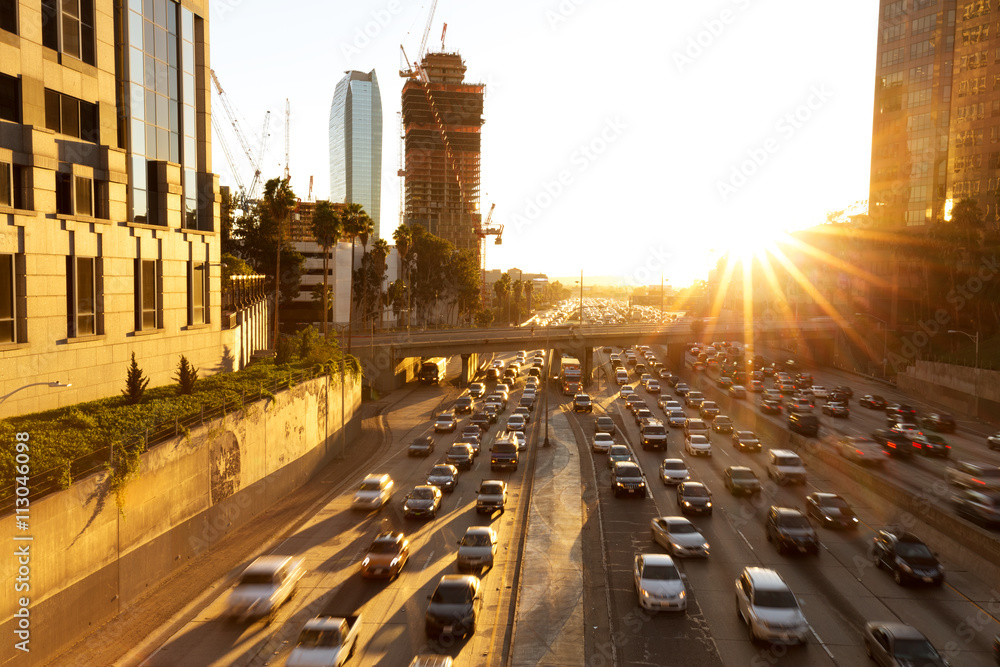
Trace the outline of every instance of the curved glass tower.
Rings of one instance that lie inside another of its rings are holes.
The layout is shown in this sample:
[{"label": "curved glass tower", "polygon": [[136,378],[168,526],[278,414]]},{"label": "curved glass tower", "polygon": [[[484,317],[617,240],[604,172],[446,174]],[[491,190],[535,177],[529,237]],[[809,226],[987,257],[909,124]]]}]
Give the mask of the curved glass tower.
[{"label": "curved glass tower", "polygon": [[382,109],[379,89],[375,71],[368,72],[348,71],[336,86],[329,117],[330,202],[360,203],[374,222],[374,239],[380,236],[381,161],[382,151]]}]

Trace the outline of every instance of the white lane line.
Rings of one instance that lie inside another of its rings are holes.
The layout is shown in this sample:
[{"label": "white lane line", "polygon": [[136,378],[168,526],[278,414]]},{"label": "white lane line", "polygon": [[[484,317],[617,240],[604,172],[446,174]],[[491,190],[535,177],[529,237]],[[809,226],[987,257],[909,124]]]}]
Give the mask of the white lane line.
[{"label": "white lane line", "polygon": [[421,570],[426,570],[433,560],[434,556],[434,551],[431,551],[422,567],[421,566]]},{"label": "white lane line", "polygon": [[808,626],[811,632],[819,644],[824,650],[830,658],[832,660],[836,663],[836,659],[831,651],[823,641],[810,623]]},{"label": "white lane line", "polygon": [[753,553],[754,547],[744,534],[739,529],[735,529],[737,533],[744,541]]}]

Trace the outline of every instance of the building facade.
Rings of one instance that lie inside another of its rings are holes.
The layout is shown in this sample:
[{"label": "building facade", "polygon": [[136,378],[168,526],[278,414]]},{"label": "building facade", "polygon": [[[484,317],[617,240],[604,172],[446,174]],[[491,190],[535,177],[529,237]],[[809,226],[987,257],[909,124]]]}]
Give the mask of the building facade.
[{"label": "building facade", "polygon": [[374,238],[380,237],[380,215],[382,160],[382,108],[379,88],[375,70],[368,72],[348,71],[336,86],[329,116],[329,159],[331,184],[330,201],[361,204],[374,223]]},{"label": "building facade", "polygon": [[[132,353],[154,386],[169,383],[182,353],[206,375],[222,369],[228,332],[222,331],[218,180],[211,170],[208,1],[160,0],[122,2],[73,0],[5,1],[0,22],[0,397],[0,416],[30,412],[118,394],[124,386],[126,367]],[[55,381],[72,384],[71,388],[21,387]]]}]

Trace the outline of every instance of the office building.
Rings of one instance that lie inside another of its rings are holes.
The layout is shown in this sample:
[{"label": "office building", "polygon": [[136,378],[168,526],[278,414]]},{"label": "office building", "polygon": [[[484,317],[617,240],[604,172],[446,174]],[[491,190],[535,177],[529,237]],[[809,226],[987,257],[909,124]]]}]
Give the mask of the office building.
[{"label": "office building", "polygon": [[374,223],[373,239],[380,237],[380,216],[382,149],[382,109],[378,81],[374,70],[367,73],[349,70],[336,86],[329,116],[329,156],[331,187],[330,202],[360,203]]}]

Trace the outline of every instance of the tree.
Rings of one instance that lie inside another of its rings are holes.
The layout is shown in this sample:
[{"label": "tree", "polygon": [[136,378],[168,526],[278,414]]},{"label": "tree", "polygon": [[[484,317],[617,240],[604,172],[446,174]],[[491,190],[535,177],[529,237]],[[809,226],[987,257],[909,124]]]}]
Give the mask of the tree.
[{"label": "tree", "polygon": [[398,324],[402,311],[406,309],[406,288],[402,279],[398,279],[390,284],[387,290],[386,295],[387,304],[391,307],[395,319]]},{"label": "tree", "polygon": [[[355,241],[367,227],[366,219],[371,221],[361,204],[349,203],[342,211],[341,223],[343,236],[351,240],[351,277],[349,302],[353,307],[354,299],[355,253]],[[349,330],[353,332],[354,310],[351,306],[349,317]],[[351,353],[351,337],[348,336],[348,353]]]},{"label": "tree", "polygon": [[521,322],[521,301],[523,294],[523,282],[520,278],[513,282],[511,290],[513,297],[514,306],[513,307],[513,313],[508,312],[511,317],[511,322],[518,324]]},{"label": "tree", "polygon": [[377,286],[377,295],[376,302],[378,310],[378,327],[382,328],[382,316],[384,303],[382,298],[383,284],[385,280],[388,267],[386,261],[390,253],[390,247],[387,241],[380,237],[374,240],[372,247],[372,253],[374,268],[373,273]]},{"label": "tree", "polygon": [[[409,272],[410,260],[409,253],[412,243],[412,234],[410,228],[401,223],[394,231],[392,236],[396,247],[405,278],[405,282],[403,284],[407,297],[409,296],[410,282]],[[407,310],[407,324],[410,320],[410,314]],[[398,311],[395,316],[398,320]],[[410,307],[407,302],[407,309]]]},{"label": "tree", "polygon": [[[493,285],[494,293],[496,297],[496,302],[495,306],[497,311],[497,319],[503,321],[503,306],[507,301],[511,288],[512,282],[508,273],[504,273]],[[505,321],[509,326],[509,318]]]},{"label": "tree", "polygon": [[126,398],[126,402],[132,406],[141,402],[144,392],[149,383],[149,379],[144,376],[136,361],[135,354],[133,351],[131,357],[131,362],[127,370],[127,374],[126,389],[121,392]]},{"label": "tree", "polygon": [[324,337],[328,337],[328,303],[329,287],[328,283],[329,269],[329,251],[339,240],[341,233],[341,220],[337,211],[329,201],[318,201],[315,209],[312,224],[312,230],[317,242],[323,249],[323,283],[321,297],[323,317],[322,321],[321,332]]},{"label": "tree", "polygon": [[437,301],[443,289],[448,283],[447,266],[455,246],[448,241],[429,233],[421,225],[413,225],[411,229],[412,233],[412,244],[410,251],[413,257],[410,292],[411,308],[422,312],[426,322],[426,310]]},{"label": "tree", "polygon": [[177,380],[178,384],[178,393],[184,395],[190,395],[193,391],[194,385],[198,378],[198,370],[188,361],[184,355],[181,355],[178,365],[178,370],[173,379]]}]

